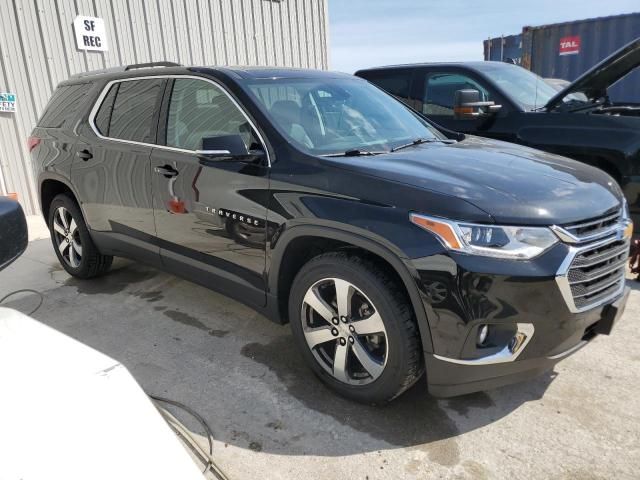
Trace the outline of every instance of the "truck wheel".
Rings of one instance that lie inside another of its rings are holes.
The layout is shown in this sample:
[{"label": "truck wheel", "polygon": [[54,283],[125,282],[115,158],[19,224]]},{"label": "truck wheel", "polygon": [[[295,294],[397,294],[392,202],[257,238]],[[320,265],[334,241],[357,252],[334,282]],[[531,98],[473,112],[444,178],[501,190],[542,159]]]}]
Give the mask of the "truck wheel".
[{"label": "truck wheel", "polygon": [[374,263],[357,256],[350,256],[344,253],[327,253],[314,258],[304,265],[293,282],[289,303],[289,317],[293,334],[308,364],[324,383],[342,396],[362,403],[381,404],[391,401],[413,385],[423,372],[423,357],[417,324],[407,295],[399,285]]},{"label": "truck wheel", "polygon": [[100,254],[91,238],[80,209],[75,201],[66,194],[58,194],[50,204],[48,223],[54,250],[63,268],[72,276],[84,279],[92,278],[106,273],[112,265],[113,257]]}]

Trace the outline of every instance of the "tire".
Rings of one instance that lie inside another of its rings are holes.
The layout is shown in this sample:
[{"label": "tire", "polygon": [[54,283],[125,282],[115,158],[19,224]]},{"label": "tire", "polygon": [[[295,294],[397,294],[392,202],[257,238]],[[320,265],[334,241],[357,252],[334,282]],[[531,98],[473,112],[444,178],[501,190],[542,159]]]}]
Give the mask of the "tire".
[{"label": "tire", "polygon": [[[307,362],[316,375],[333,390],[344,397],[366,404],[384,404],[394,399],[414,384],[423,373],[423,354],[415,316],[406,292],[375,263],[358,256],[337,252],[332,252],[315,257],[302,267],[294,280],[289,300],[289,317],[293,334]],[[335,324],[336,316],[348,311]],[[344,300],[337,304],[338,291]]]},{"label": "tire", "polygon": [[65,194],[59,194],[52,201],[49,208],[48,225],[54,250],[63,268],[72,276],[83,279],[87,279],[99,276],[107,272],[110,268],[113,260],[112,256],[102,255],[93,242],[78,204],[69,196]]}]

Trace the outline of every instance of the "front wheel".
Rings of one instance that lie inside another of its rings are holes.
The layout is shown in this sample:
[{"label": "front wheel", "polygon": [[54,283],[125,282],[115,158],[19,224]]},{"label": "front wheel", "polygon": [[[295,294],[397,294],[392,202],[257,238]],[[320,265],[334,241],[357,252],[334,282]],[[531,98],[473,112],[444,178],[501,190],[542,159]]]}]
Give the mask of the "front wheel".
[{"label": "front wheel", "polygon": [[349,256],[343,253],[328,253],[314,258],[303,267],[294,280],[289,303],[289,317],[293,333],[309,365],[324,383],[341,395],[360,402],[372,404],[386,403],[401,394],[419,378],[424,368],[419,335],[412,308],[405,292],[384,270],[374,263],[357,256]]},{"label": "front wheel", "polygon": [[70,275],[80,278],[86,279],[98,276],[107,272],[111,266],[114,257],[103,255],[99,252],[92,240],[80,209],[75,201],[67,195],[61,194],[55,197],[50,205],[48,223],[54,250],[62,266]]}]

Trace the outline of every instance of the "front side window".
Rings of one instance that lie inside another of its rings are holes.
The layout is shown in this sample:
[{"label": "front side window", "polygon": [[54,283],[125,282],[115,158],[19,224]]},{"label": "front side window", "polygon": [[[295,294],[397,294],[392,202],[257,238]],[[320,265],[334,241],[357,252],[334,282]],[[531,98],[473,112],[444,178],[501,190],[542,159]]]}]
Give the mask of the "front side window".
[{"label": "front side window", "polygon": [[[161,94],[164,80],[160,79],[142,79],[144,80],[123,81],[119,83],[108,126],[108,137],[145,143],[154,143],[152,136],[154,119],[159,95]],[[105,128],[103,123],[101,128]]]},{"label": "front side window", "polygon": [[400,102],[366,81],[355,77],[339,77],[335,78],[288,78],[255,80],[247,83],[248,89],[270,119],[284,136],[303,150],[315,155],[330,155],[352,150],[385,151],[418,139],[437,139],[444,138],[438,131]]},{"label": "front side window", "polygon": [[231,135],[240,135],[248,149],[258,148],[256,139],[246,118],[234,103],[218,86],[206,81],[195,79],[175,79],[170,101],[166,127],[166,145],[187,150],[202,150],[203,138]]},{"label": "front side window", "polygon": [[490,101],[491,99],[488,91],[473,79],[466,75],[455,73],[432,73],[428,74],[424,92],[422,113],[429,115],[454,116],[454,100],[456,91],[466,89],[474,89],[480,92],[481,101]]}]

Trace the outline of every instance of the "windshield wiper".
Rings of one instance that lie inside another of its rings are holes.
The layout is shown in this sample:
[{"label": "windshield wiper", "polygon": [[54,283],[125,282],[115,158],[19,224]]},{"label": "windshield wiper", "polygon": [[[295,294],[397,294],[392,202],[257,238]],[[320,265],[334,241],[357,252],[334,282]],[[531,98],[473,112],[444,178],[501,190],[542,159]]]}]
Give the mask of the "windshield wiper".
[{"label": "windshield wiper", "polygon": [[418,138],[407,144],[400,145],[390,150],[391,152],[395,152],[402,149],[409,147],[414,146],[421,144],[428,143],[441,142],[442,140],[434,138],[430,139],[424,138]]},{"label": "windshield wiper", "polygon": [[356,149],[351,149],[344,152],[338,153],[326,154],[321,156],[330,157],[343,157],[364,156],[369,156],[387,153],[390,153],[386,151],[372,151]]}]

